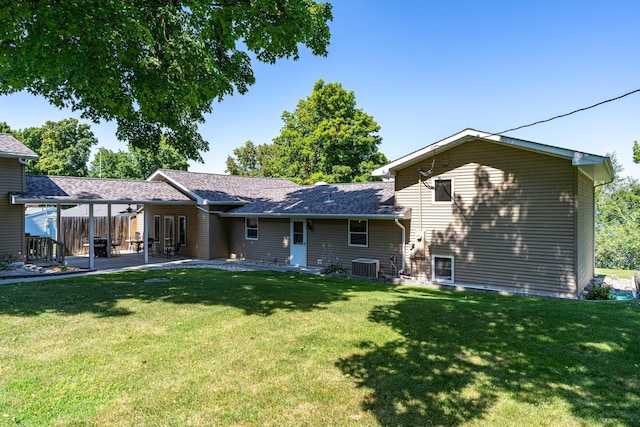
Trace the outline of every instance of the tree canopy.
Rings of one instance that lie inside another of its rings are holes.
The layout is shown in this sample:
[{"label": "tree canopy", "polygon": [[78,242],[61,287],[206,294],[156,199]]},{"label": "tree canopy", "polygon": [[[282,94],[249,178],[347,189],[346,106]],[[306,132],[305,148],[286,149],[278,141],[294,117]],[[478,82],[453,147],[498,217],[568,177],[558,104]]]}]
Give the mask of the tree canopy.
[{"label": "tree canopy", "polygon": [[100,148],[95,155],[89,167],[89,175],[93,177],[125,179],[146,179],[154,172],[159,169],[188,170],[188,160],[173,147],[169,145],[163,140],[157,150],[149,148],[145,149],[136,148],[129,144],[129,151],[125,151],[119,150],[116,152],[104,148]]},{"label": "tree canopy", "polygon": [[203,115],[212,111],[212,103],[236,92],[245,93],[255,81],[252,69],[251,58],[271,64],[282,58],[298,59],[300,43],[317,55],[326,55],[330,36],[328,23],[332,18],[331,5],[310,0],[226,0],[215,2],[200,0],[161,2],[142,0],[91,0],[60,2],[24,0],[5,2],[0,9],[0,52],[0,95],[24,90],[44,97],[56,106],[81,111],[83,117],[94,121],[115,120],[117,124],[117,137],[142,149],[158,146],[164,134],[167,142],[188,158],[201,161],[200,152],[209,148],[198,131],[198,124],[204,121]]},{"label": "tree canopy", "polygon": [[596,188],[596,266],[604,268],[627,269],[637,269],[640,265],[640,243],[637,238],[640,234],[640,183],[635,179],[622,176],[623,168],[617,159],[615,154],[608,154],[612,161],[615,179],[610,183]]},{"label": "tree canopy", "polygon": [[90,155],[91,147],[97,143],[97,139],[91,130],[89,124],[80,124],[76,118],[68,118],[57,122],[47,121],[42,127],[34,127],[11,131],[16,138],[40,156],[39,160],[30,161],[26,172],[30,174],[39,174],[63,176],[86,176],[88,171],[87,165]]},{"label": "tree canopy", "polygon": [[285,111],[282,115],[284,123],[279,136],[275,137],[271,145],[264,144],[256,146],[249,140],[244,146],[234,149],[233,156],[227,157],[227,172],[234,174],[281,177],[308,184],[319,181],[332,182],[348,182],[369,181],[375,179],[369,174],[372,170],[388,162],[386,156],[378,151],[378,147],[382,140],[378,133],[380,128],[371,115],[356,107],[355,92],[346,90],[338,83],[327,83],[320,79],[314,85],[312,95],[299,101],[294,112]]}]

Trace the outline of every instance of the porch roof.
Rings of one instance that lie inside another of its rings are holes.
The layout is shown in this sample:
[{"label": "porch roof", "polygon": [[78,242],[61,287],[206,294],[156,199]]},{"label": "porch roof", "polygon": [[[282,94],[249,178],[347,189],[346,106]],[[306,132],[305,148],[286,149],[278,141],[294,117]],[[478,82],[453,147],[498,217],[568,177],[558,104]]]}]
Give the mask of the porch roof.
[{"label": "porch roof", "polygon": [[16,204],[114,204],[118,203],[135,204],[195,204],[195,201],[166,183],[162,182],[152,182],[140,180],[128,180],[74,177],[68,177],[33,175],[26,175],[26,192],[11,194],[11,203]]}]

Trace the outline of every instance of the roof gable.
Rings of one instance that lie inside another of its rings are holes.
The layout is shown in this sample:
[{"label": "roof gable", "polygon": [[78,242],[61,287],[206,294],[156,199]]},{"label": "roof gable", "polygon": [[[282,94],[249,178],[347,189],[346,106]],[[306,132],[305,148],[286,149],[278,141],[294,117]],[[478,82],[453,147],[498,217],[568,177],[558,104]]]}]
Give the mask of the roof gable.
[{"label": "roof gable", "polygon": [[444,152],[462,144],[480,140],[555,157],[565,158],[571,161],[573,166],[579,168],[595,182],[610,181],[613,177],[613,169],[610,159],[606,157],[543,144],[535,142],[488,133],[468,128],[456,134],[411,153],[373,171],[372,176],[395,176],[396,171],[400,170],[429,158],[435,155]]},{"label": "roof gable", "polygon": [[300,186],[286,179],[214,174],[173,170],[158,170],[148,178],[148,181],[165,181],[196,200],[198,204],[219,205],[240,205],[245,204],[258,197],[268,197],[271,193],[286,189],[299,188]]},{"label": "roof gable", "polygon": [[22,158],[29,159],[37,159],[38,155],[26,146],[19,141],[12,135],[8,133],[0,133],[0,157]]}]

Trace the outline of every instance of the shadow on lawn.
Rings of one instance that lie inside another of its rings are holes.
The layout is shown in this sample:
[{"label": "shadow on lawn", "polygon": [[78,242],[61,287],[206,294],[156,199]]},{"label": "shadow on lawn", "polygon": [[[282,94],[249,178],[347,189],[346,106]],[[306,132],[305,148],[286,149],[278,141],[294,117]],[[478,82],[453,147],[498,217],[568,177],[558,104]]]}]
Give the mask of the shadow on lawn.
[{"label": "shadow on lawn", "polygon": [[[32,316],[47,312],[66,314],[94,313],[99,317],[124,316],[134,313],[119,303],[130,298],[143,301],[160,301],[178,304],[196,304],[230,306],[240,309],[246,314],[267,316],[278,310],[302,311],[323,310],[326,304],[349,299],[348,293],[354,291],[385,290],[384,285],[372,287],[365,282],[337,280],[329,278],[297,274],[289,274],[270,272],[230,272],[211,269],[198,269],[180,270],[176,269],[147,272],[127,272],[116,275],[100,275],[24,284],[9,284],[0,286],[0,314]],[[151,278],[168,281],[144,282]]]},{"label": "shadow on lawn", "polygon": [[[401,338],[382,345],[361,342],[362,352],[340,360],[335,365],[355,379],[357,385],[372,390],[362,404],[363,409],[374,414],[382,425],[459,425],[474,419],[483,419],[489,415],[493,406],[506,394],[516,401],[537,407],[559,400],[567,402],[576,418],[597,424],[638,425],[640,410],[640,399],[633,390],[639,390],[638,373],[640,320],[638,307],[606,306],[608,316],[590,314],[590,306],[583,303],[551,300],[517,299],[512,309],[506,299],[494,304],[486,303],[492,297],[485,295],[425,291],[406,293],[397,304],[377,307],[370,314],[370,321],[394,328]],[[527,413],[516,414],[505,422],[520,423]],[[555,423],[543,414],[538,420]]]}]

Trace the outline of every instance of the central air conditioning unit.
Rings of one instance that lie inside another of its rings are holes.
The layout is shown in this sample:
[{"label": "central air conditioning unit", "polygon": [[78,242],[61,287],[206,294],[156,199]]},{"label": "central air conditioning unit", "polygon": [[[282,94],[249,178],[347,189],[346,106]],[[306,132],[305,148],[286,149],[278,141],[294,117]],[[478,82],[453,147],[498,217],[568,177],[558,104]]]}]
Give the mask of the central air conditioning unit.
[{"label": "central air conditioning unit", "polygon": [[379,260],[375,259],[360,258],[352,260],[352,275],[358,276],[369,277],[378,277],[379,269]]}]

